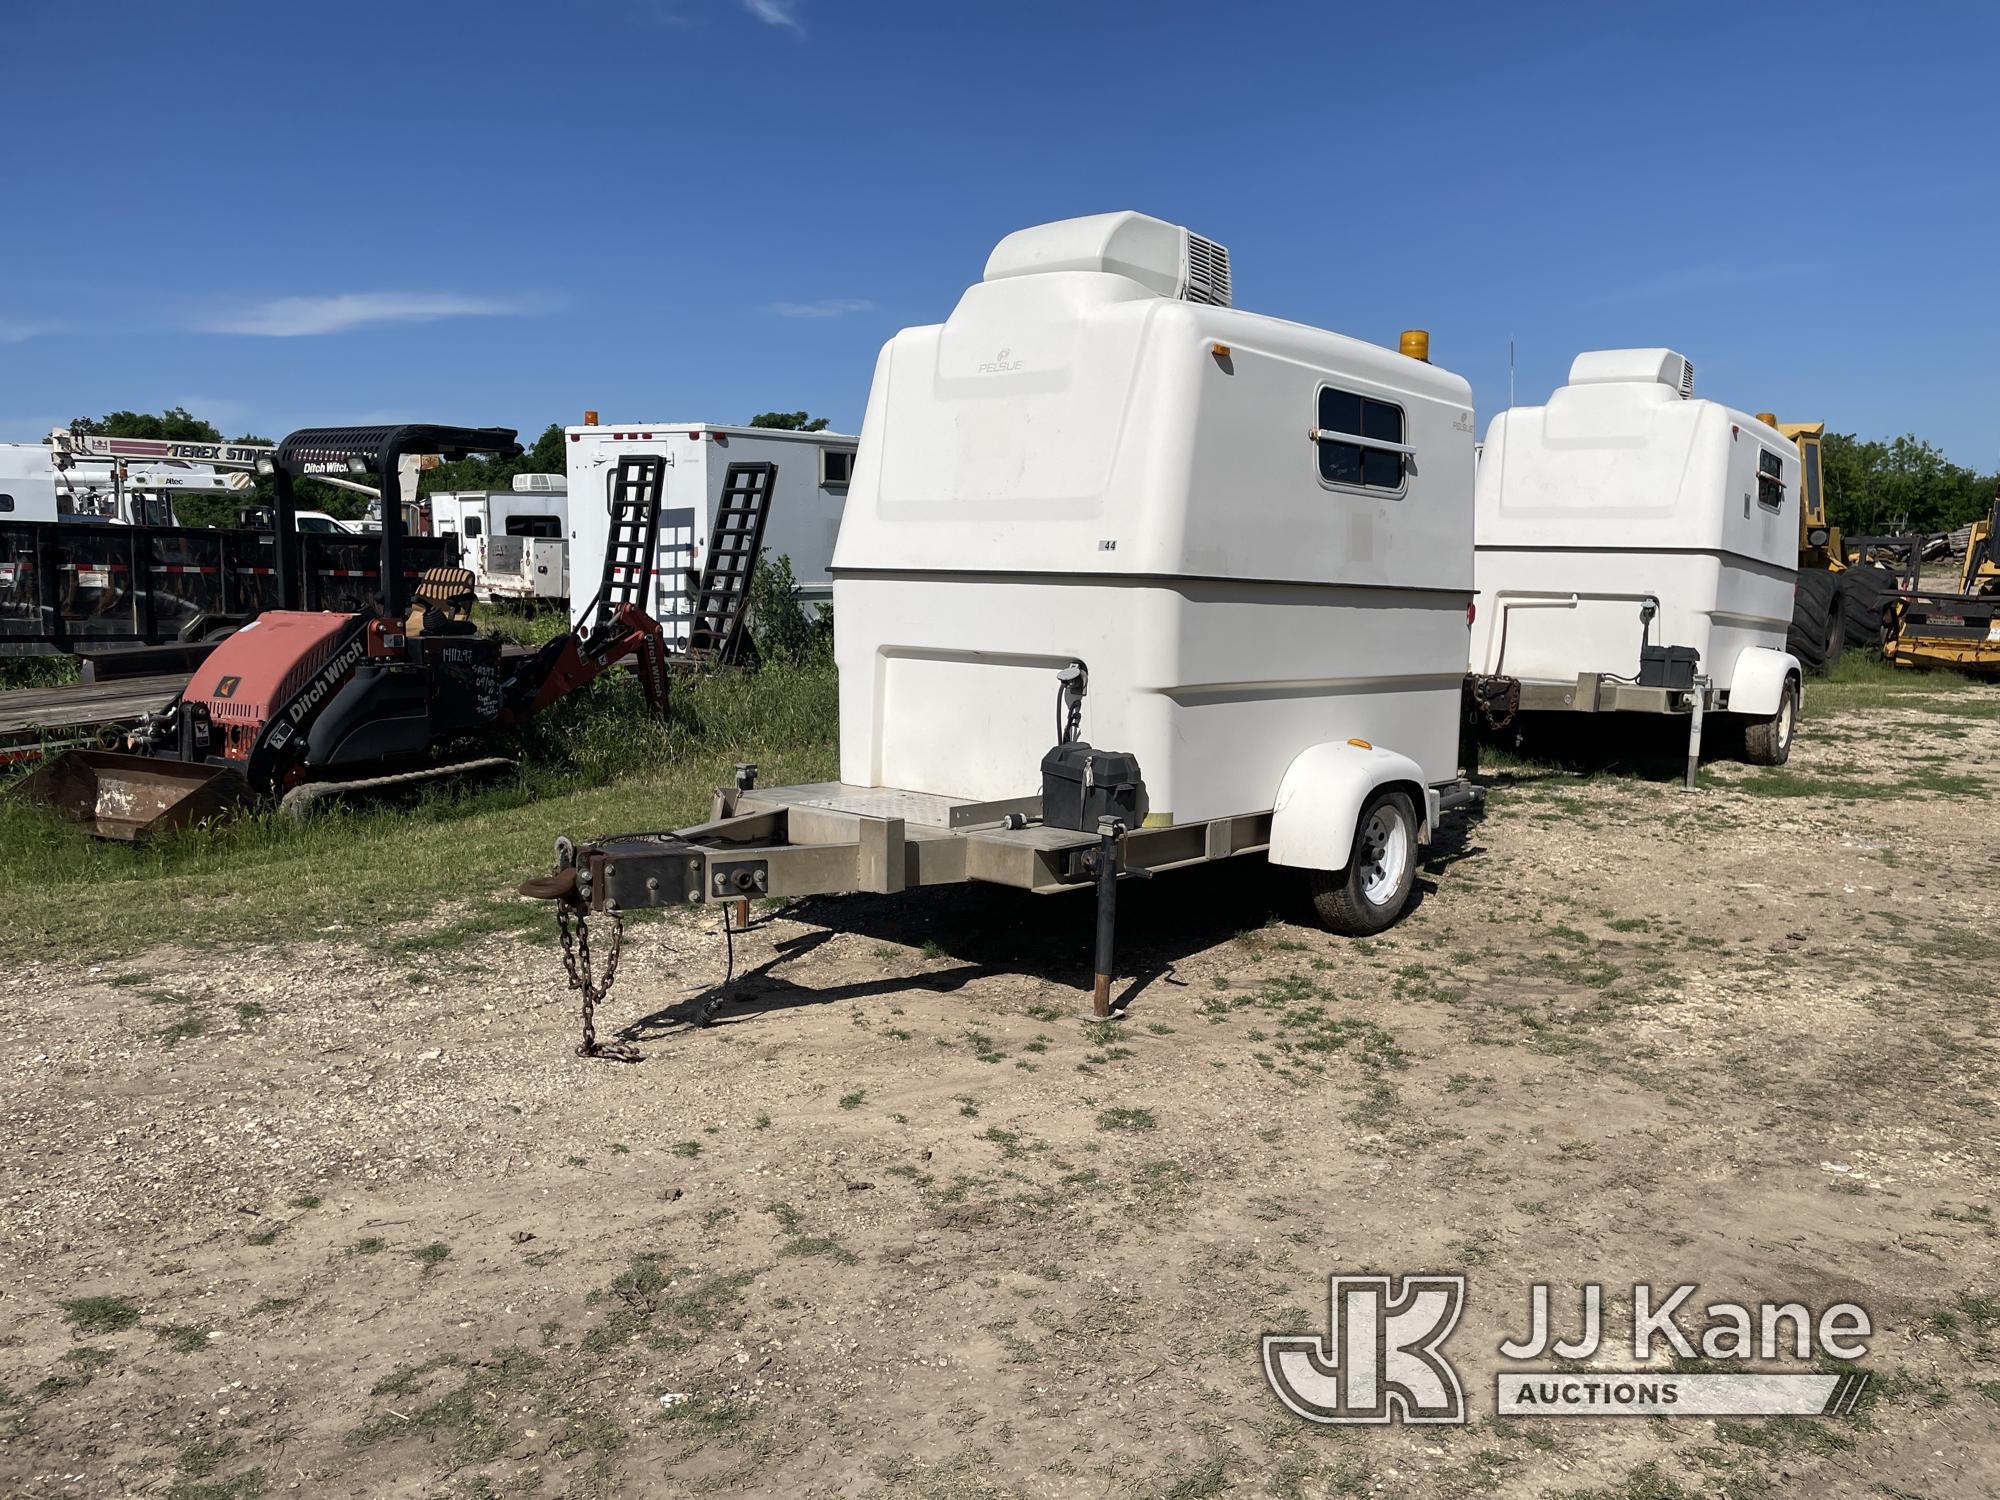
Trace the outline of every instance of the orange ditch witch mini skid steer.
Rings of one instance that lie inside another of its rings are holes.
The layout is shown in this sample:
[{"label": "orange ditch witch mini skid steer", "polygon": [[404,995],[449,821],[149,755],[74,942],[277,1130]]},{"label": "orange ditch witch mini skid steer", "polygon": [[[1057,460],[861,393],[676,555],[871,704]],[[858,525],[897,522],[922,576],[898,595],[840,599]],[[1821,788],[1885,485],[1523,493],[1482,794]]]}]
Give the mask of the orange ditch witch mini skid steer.
[{"label": "orange ditch witch mini skid steer", "polygon": [[276,537],[285,608],[265,611],[217,646],[174,700],[144,717],[125,738],[124,751],[70,751],[23,783],[20,794],[67,810],[103,837],[125,840],[219,816],[244,803],[297,809],[327,795],[494,770],[511,764],[500,758],[440,759],[440,750],[518,723],[632,656],[651,705],[663,710],[667,697],[667,654],[661,627],[647,611],[665,465],[659,457],[622,458],[611,490],[613,525],[599,595],[573,628],[529,654],[510,657],[470,621],[471,575],[461,568],[433,568],[410,589],[402,563],[402,506],[384,504],[378,597],[353,614],[298,609],[294,479],[315,474],[375,474],[393,488],[402,455],[519,454],[513,429],[406,426],[300,430],[280,442],[270,468],[277,496]]}]

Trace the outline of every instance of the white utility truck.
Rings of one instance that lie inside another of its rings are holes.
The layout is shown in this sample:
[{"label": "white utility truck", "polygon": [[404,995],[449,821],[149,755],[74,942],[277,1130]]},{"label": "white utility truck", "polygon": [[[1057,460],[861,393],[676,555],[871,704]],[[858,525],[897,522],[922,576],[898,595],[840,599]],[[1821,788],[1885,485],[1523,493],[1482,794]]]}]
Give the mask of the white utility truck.
[{"label": "white utility truck", "polygon": [[440,491],[427,496],[432,533],[460,537],[462,564],[473,572],[476,595],[491,601],[536,604],[568,599],[567,569],[569,518],[565,475],[525,474],[515,476],[510,490]]},{"label": "white utility truck", "polygon": [[1308,873],[1322,919],[1345,933],[1376,932],[1400,915],[1440,814],[1475,795],[1459,773],[1472,567],[1473,414],[1468,383],[1415,356],[1231,306],[1227,251],[1187,230],[1133,212],[1044,224],[1006,237],[945,323],[902,330],[879,354],[833,568],[841,782],[761,789],[750,767],[703,826],[559,847],[558,871],[523,888],[560,901],[563,918],[614,908],[980,880],[1043,891],[1093,885],[1098,893],[1097,1009],[1108,1010],[1114,880],[1253,852]]},{"label": "white utility truck", "polygon": [[1478,466],[1475,576],[1478,592],[1471,661],[1472,672],[1519,680],[1521,711],[1686,713],[1690,717],[1689,780],[1697,767],[1704,714],[1721,711],[1741,730],[1748,760],[1777,765],[1788,757],[1800,707],[1800,663],[1783,649],[1791,619],[1799,542],[1800,458],[1797,444],[1759,418],[1693,395],[1693,366],[1671,349],[1585,351],[1544,406],[1511,408],[1492,419]]},{"label": "white utility truck", "polygon": [[[269,454],[269,448],[93,437],[79,443],[66,429],[58,429],[61,445],[51,442],[0,444],[0,522],[87,522],[157,526],[176,526],[175,498],[191,494],[229,495],[249,489],[254,455]],[[216,455],[197,459],[172,456],[175,451]]]},{"label": "white utility truck", "polygon": [[[733,466],[771,464],[775,471],[764,504],[762,550],[772,557],[787,556],[807,606],[831,599],[831,584],[827,572],[855,461],[856,437],[824,431],[809,432],[704,423],[632,422],[601,424],[588,412],[585,424],[565,428],[568,458],[569,538],[577,557],[598,558],[610,544],[614,482],[621,457],[654,456],[666,461],[666,478],[655,548],[653,614],[665,631],[669,649],[686,649],[696,621],[698,585],[725,501],[726,477]],[[590,599],[572,599],[572,615],[580,621],[591,607]]]}]

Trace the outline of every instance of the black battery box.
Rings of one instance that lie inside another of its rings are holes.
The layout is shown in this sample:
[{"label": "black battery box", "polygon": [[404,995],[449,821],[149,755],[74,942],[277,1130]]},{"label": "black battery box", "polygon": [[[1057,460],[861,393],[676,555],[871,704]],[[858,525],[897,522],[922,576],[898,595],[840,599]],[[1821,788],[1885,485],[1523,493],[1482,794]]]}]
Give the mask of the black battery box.
[{"label": "black battery box", "polygon": [[1679,691],[1692,691],[1699,658],[1699,652],[1693,647],[1642,645],[1637,682],[1638,686]]},{"label": "black battery box", "polygon": [[1095,834],[1100,817],[1111,816],[1132,830],[1142,826],[1148,809],[1147,796],[1136,756],[1126,752],[1097,749],[1083,742],[1055,746],[1042,760],[1042,817],[1046,826]]}]

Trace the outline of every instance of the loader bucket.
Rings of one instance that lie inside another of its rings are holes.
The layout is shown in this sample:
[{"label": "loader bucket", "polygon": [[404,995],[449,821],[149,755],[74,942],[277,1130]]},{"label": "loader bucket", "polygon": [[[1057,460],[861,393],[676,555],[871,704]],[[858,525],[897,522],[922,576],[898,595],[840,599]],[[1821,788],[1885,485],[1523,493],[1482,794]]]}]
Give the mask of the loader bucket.
[{"label": "loader bucket", "polygon": [[15,797],[53,807],[87,826],[96,837],[135,843],[157,833],[227,816],[247,797],[247,785],[235,769],[106,751],[72,750],[45,764],[13,790]]}]

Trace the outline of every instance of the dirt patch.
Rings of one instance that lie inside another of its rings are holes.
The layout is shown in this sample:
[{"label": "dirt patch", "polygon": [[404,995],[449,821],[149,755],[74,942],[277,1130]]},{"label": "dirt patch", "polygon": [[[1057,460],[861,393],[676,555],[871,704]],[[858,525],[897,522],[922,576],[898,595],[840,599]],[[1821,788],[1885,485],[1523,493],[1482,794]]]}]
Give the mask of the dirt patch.
[{"label": "dirt patch", "polygon": [[[1535,1496],[1987,1495],[2000,1488],[2000,1286],[1994,1220],[2000,721],[1953,704],[1812,721],[1784,772],[1712,765],[1698,795],[1643,777],[1504,771],[1401,927],[1375,942],[1341,942],[1310,927],[1289,882],[1250,863],[1127,887],[1120,926],[1130,1014],[1112,1025],[1087,1016],[1088,905],[977,889],[766,910],[738,947],[729,1002],[708,1031],[683,1024],[725,961],[712,921],[635,924],[607,1016],[647,1055],[635,1066],[580,1062],[552,947],[454,928],[283,942],[214,959],[188,944],[101,966],[60,954],[4,976],[0,1478],[21,1494],[561,1494]],[[1495,1418],[1492,1383],[1535,1281],[1700,1284],[1705,1298],[1860,1302],[1874,1317],[1872,1395],[1849,1421],[1671,1422]],[[1464,1270],[1469,1308],[1451,1344],[1475,1413],[1465,1428],[1316,1429],[1286,1414],[1261,1379],[1258,1335],[1323,1329],[1329,1272]]]}]

